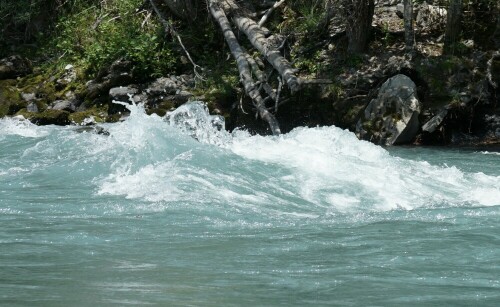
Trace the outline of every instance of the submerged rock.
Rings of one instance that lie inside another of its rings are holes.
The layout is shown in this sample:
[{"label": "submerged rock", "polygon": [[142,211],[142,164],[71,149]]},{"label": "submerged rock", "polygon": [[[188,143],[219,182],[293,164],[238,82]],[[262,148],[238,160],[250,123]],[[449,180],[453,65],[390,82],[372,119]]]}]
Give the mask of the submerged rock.
[{"label": "submerged rock", "polygon": [[78,128],[74,130],[79,133],[95,133],[95,134],[108,136],[110,135],[109,131],[100,126],[83,126]]},{"label": "submerged rock", "polygon": [[370,102],[365,110],[364,114],[358,122],[356,128],[357,135],[362,139],[366,139],[379,144],[392,145],[410,143],[414,138],[419,128],[419,121],[418,117],[421,109],[421,104],[417,97],[417,89],[415,84],[410,78],[405,75],[399,74],[387,80],[381,87],[378,94],[378,97]]}]

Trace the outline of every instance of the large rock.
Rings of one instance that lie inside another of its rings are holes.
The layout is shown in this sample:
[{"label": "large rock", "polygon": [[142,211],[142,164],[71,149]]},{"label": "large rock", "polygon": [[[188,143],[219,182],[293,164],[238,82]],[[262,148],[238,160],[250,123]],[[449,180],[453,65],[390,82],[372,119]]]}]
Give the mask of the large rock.
[{"label": "large rock", "polygon": [[189,91],[195,86],[194,77],[190,75],[182,75],[178,76],[161,77],[157,79],[145,88],[144,92],[147,96],[147,106],[154,109],[167,102],[172,103],[176,106],[180,106],[190,100],[194,95]]},{"label": "large rock", "polygon": [[387,80],[381,87],[378,94],[378,97],[370,102],[365,110],[364,114],[360,119],[357,124],[356,130],[358,137],[380,144],[391,145],[410,143],[414,138],[419,128],[419,122],[418,117],[421,110],[421,104],[417,97],[417,89],[415,84],[410,78],[405,75],[399,74]]},{"label": "large rock", "polygon": [[0,60],[0,80],[8,79],[12,79],[24,76],[32,72],[32,67],[30,61],[27,59],[17,55],[15,55]]},{"label": "large rock", "polygon": [[119,87],[111,88],[109,92],[109,97],[113,100],[124,102],[128,102],[130,98],[137,94],[139,92],[137,88],[133,87],[123,87]]},{"label": "large rock", "polygon": [[94,99],[100,96],[107,94],[111,88],[118,86],[130,84],[133,80],[132,71],[133,66],[131,62],[119,60],[114,62],[108,69],[104,69],[100,71],[96,79],[87,83],[87,87],[86,96],[90,99]]},{"label": "large rock", "polygon": [[65,100],[57,100],[52,103],[52,104],[49,108],[49,109],[56,110],[61,110],[71,112],[75,112],[76,108],[76,107],[71,101]]},{"label": "large rock", "polygon": [[35,124],[40,125],[59,125],[61,126],[71,124],[68,118],[69,112],[61,110],[46,110],[42,112],[38,113],[34,113],[21,110],[17,115],[21,115],[29,120]]},{"label": "large rock", "polygon": [[416,7],[417,14],[416,19],[416,24],[418,28],[425,32],[435,31],[438,30],[443,29],[446,23],[447,17],[447,9],[434,5],[428,4],[424,2],[420,5]]},{"label": "large rock", "polygon": [[61,89],[62,89],[72,82],[73,82],[77,79],[77,75],[76,70],[73,65],[69,64],[67,65],[66,65],[64,69],[64,73],[60,76],[60,78],[56,80],[56,88]]},{"label": "large rock", "polygon": [[170,78],[165,77],[161,77],[156,80],[149,85],[146,89],[148,96],[159,96],[164,95],[175,94],[179,87],[179,84]]}]

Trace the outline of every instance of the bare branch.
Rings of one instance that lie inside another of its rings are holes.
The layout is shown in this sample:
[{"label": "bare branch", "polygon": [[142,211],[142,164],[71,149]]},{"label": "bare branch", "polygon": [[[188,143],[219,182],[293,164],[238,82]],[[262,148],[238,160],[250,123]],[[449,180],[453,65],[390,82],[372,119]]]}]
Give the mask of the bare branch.
[{"label": "bare branch", "polygon": [[281,134],[279,124],[274,115],[269,112],[265,106],[265,99],[263,99],[256,85],[253,80],[250,65],[248,61],[248,56],[240,45],[234,33],[231,28],[230,23],[223,9],[220,8],[216,0],[210,0],[209,5],[211,15],[215,18],[221,29],[231,52],[237,63],[241,81],[247,94],[252,100],[261,118],[267,122],[273,134],[277,135]]},{"label": "bare branch", "polygon": [[262,17],[258,23],[259,27],[262,27],[268,19],[274,10],[278,8],[280,6],[285,3],[285,0],[279,0],[281,1],[277,1],[271,8],[270,7],[267,11]]},{"label": "bare branch", "polygon": [[167,21],[167,20],[163,14],[155,3],[154,0],[150,0],[151,5],[153,9],[158,16],[165,29],[166,32],[170,32],[177,39],[179,43],[186,55],[189,60],[193,66],[193,68],[195,76],[201,80],[205,80],[199,71],[203,71],[203,68],[195,63],[187,49],[183,43],[181,38],[171,23]]}]

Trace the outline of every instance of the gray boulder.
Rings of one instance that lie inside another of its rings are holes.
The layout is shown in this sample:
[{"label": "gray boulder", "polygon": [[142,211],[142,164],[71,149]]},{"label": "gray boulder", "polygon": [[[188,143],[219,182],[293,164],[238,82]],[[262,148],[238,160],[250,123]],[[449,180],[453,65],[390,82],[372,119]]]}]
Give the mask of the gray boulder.
[{"label": "gray boulder", "polygon": [[122,86],[118,87],[112,88],[109,91],[109,95],[112,100],[115,100],[123,102],[128,102],[131,96],[133,97],[135,95],[139,92],[137,88],[131,87],[130,86],[126,87],[120,87]]},{"label": "gray boulder", "polygon": [[67,100],[58,100],[54,101],[52,106],[51,109],[56,110],[61,110],[65,111],[74,112],[76,109],[75,105],[71,102]]},{"label": "gray boulder", "polygon": [[165,77],[161,77],[150,84],[146,90],[147,94],[150,96],[158,96],[170,94],[175,94],[177,90],[179,87],[178,83],[173,80],[170,78]]},{"label": "gray boulder", "polygon": [[194,77],[190,75],[182,75],[178,76],[160,77],[146,87],[144,91],[146,95],[146,100],[149,107],[155,108],[166,102],[170,102],[175,104],[175,106],[179,106],[192,99],[194,95],[189,91],[195,86]]},{"label": "gray boulder", "polygon": [[417,91],[415,83],[405,75],[399,74],[387,80],[380,88],[377,98],[372,100],[366,108],[364,114],[357,123],[356,132],[359,138],[369,140],[379,144],[393,145],[409,143],[414,139],[419,128],[419,122],[418,117],[422,107],[420,102],[417,97]]},{"label": "gray boulder", "polygon": [[27,102],[31,102],[36,101],[36,94],[34,93],[21,93],[21,95],[22,99],[26,101]]},{"label": "gray boulder", "polygon": [[179,91],[173,96],[173,100],[177,106],[185,103],[189,101],[194,95],[191,93],[187,91]]},{"label": "gray boulder", "polygon": [[64,68],[64,72],[59,79],[56,80],[56,84],[57,88],[61,89],[72,82],[74,82],[77,78],[76,70],[75,69],[73,65],[69,64]]},{"label": "gray boulder", "polygon": [[417,27],[425,32],[443,29],[445,25],[447,18],[447,12],[446,8],[443,8],[436,5],[431,5],[424,2],[415,9],[418,11],[416,18],[416,23]]},{"label": "gray boulder", "polygon": [[95,80],[89,81],[86,85],[87,89],[86,94],[87,98],[94,99],[109,92],[110,89],[117,86],[129,84],[133,81],[133,77],[131,72],[133,66],[130,61],[117,60],[109,68],[101,70]]},{"label": "gray boulder", "polygon": [[27,105],[26,110],[27,108],[27,112],[34,113],[38,113],[39,111],[37,104],[33,102],[31,102]]}]

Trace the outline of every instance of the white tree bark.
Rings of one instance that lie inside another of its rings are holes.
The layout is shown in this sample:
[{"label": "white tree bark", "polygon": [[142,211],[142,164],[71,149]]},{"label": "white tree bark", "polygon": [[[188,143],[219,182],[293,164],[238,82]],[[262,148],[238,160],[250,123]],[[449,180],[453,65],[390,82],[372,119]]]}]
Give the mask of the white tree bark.
[{"label": "white tree bark", "polygon": [[211,14],[219,25],[231,52],[237,63],[238,71],[239,69],[240,80],[244,87],[246,93],[252,100],[261,118],[267,122],[271,130],[274,135],[279,135],[281,132],[278,121],[276,120],[275,116],[268,111],[265,105],[265,101],[261,95],[258,87],[253,80],[252,76],[251,67],[248,61],[248,56],[239,43],[231,27],[229,20],[224,11],[215,0],[211,0],[209,3],[209,7]]}]

